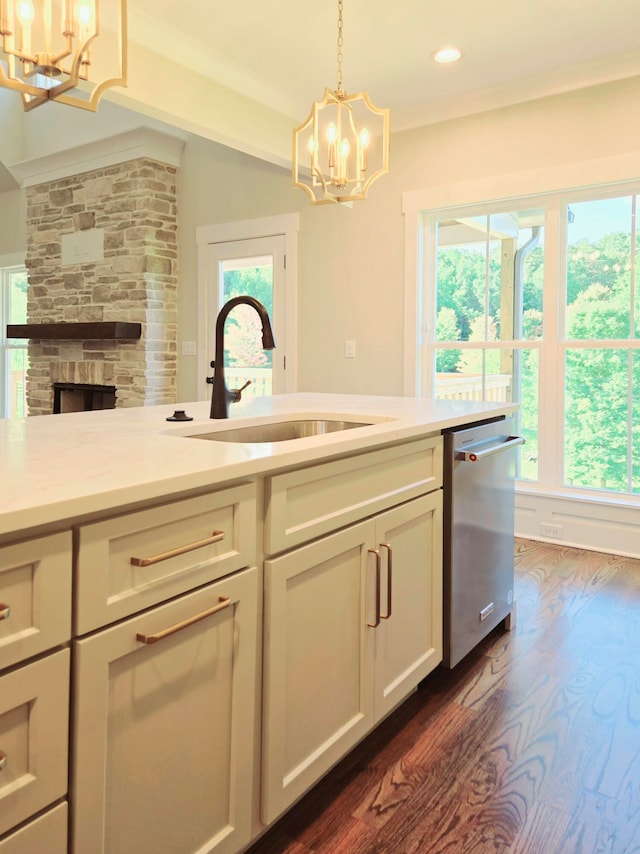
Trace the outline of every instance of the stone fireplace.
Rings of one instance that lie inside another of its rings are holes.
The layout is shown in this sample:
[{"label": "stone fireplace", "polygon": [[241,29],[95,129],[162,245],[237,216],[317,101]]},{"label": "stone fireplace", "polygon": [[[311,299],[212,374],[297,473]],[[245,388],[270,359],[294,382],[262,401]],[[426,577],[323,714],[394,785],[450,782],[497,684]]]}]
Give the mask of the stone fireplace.
[{"label": "stone fireplace", "polygon": [[[141,130],[113,137],[123,151],[114,158],[112,144],[108,165],[39,182],[38,175],[25,182],[27,201],[28,334],[30,367],[27,376],[27,399],[29,415],[52,413],[54,400],[54,384],[105,387],[115,387],[115,406],[120,407],[174,402],[176,397],[177,265],[176,145],[183,142],[172,139],[174,153],[164,162],[159,156],[157,143],[149,155],[149,133],[156,144],[163,135]],[[123,337],[112,329],[138,325],[138,337]],[[84,147],[68,153],[77,163],[89,160]],[[34,327],[43,325],[41,338]]]}]

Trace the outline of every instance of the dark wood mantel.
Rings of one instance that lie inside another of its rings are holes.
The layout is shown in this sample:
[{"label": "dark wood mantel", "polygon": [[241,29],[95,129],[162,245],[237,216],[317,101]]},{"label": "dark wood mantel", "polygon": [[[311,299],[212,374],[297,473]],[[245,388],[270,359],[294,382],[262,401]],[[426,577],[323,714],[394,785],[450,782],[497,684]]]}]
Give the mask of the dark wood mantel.
[{"label": "dark wood mantel", "polygon": [[68,322],[33,324],[7,324],[7,338],[28,338],[36,340],[100,340],[123,339],[141,339],[141,323],[114,321],[116,322]]}]

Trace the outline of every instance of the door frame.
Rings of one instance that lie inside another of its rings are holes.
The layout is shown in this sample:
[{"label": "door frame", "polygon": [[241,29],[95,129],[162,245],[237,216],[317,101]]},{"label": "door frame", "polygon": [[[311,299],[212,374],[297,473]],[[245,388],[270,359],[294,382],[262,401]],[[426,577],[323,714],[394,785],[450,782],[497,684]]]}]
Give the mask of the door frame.
[{"label": "door frame", "polygon": [[297,391],[297,240],[300,223],[300,213],[287,214],[199,227],[196,231],[198,258],[198,314],[197,337],[197,400],[204,400],[210,398],[210,389],[204,380],[209,370],[208,363],[209,341],[213,341],[215,318],[211,316],[209,293],[214,284],[216,271],[212,269],[210,248],[211,244],[278,236],[284,236],[286,264],[284,272],[284,324],[287,360],[284,375],[284,391],[288,393]]}]

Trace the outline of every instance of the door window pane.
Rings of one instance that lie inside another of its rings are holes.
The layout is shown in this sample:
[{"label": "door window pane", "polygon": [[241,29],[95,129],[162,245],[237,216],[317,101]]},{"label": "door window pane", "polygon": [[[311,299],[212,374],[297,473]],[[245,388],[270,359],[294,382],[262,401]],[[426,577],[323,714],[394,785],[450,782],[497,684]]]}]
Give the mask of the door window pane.
[{"label": "door window pane", "polygon": [[[262,328],[258,313],[247,305],[238,305],[233,310],[225,323],[225,371],[228,388],[240,388],[248,381],[252,382],[242,394],[245,398],[272,394],[272,352],[262,348]],[[267,309],[269,316],[273,318],[273,255],[225,260],[220,263],[220,282],[222,294],[221,304],[238,295],[249,295],[259,300]]]}]

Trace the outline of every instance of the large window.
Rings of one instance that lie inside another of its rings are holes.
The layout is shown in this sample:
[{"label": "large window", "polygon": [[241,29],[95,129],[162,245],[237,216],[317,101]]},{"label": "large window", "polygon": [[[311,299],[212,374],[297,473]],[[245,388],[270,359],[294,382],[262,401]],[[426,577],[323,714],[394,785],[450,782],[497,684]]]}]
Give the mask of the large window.
[{"label": "large window", "polygon": [[425,233],[427,268],[424,304],[427,336],[424,392],[441,398],[514,401],[520,402],[519,429],[527,440],[520,453],[519,478],[553,488],[640,494],[640,288],[636,285],[640,240],[635,223],[640,187],[626,192],[583,191],[571,195],[542,197],[514,203],[445,211],[430,215]]},{"label": "large window", "polygon": [[25,339],[6,339],[6,325],[25,323],[27,308],[27,270],[22,266],[0,267],[0,417],[5,418],[25,417],[26,413],[26,375],[28,364],[28,351]]}]

